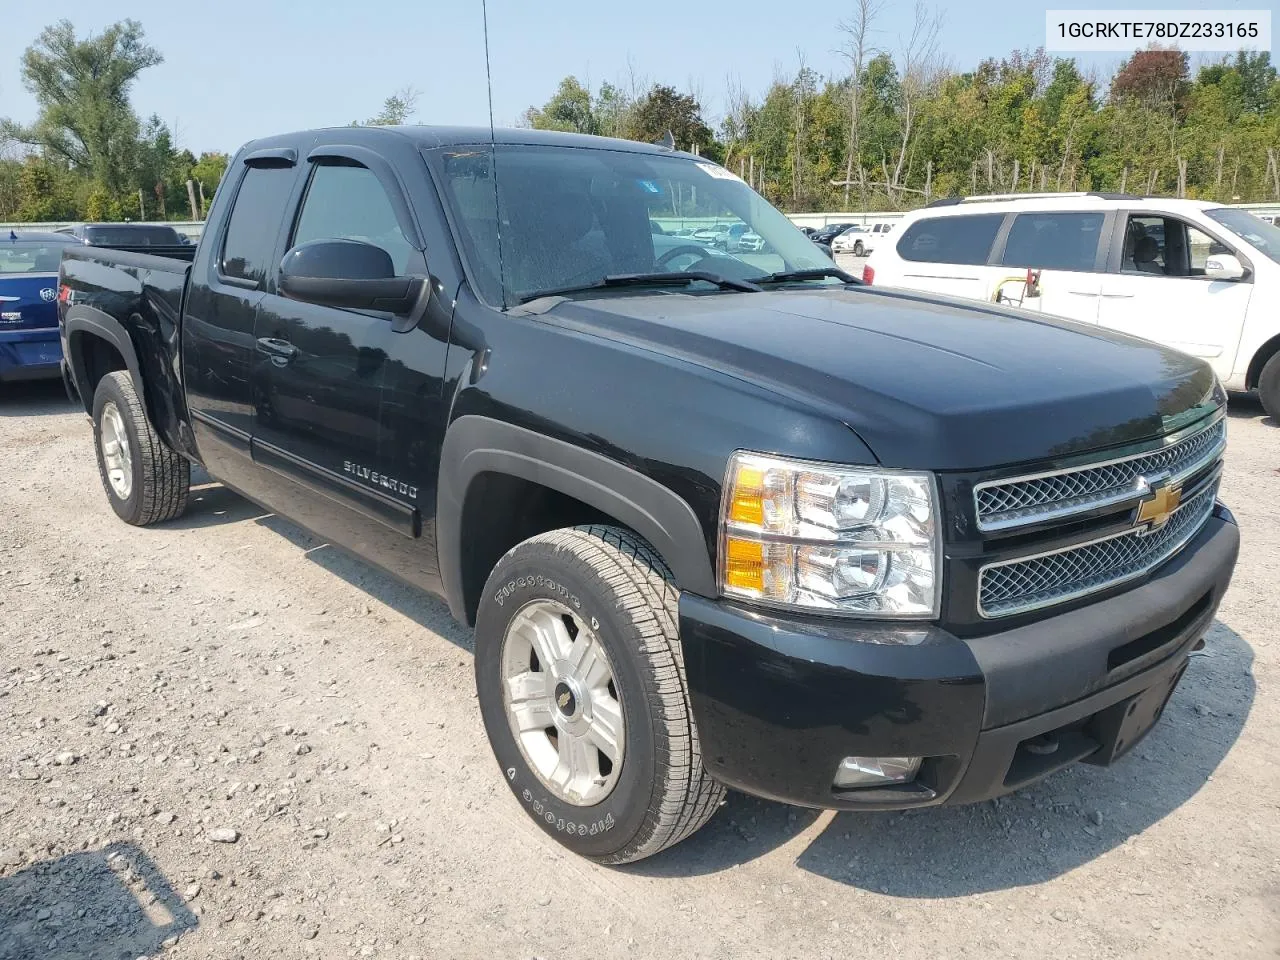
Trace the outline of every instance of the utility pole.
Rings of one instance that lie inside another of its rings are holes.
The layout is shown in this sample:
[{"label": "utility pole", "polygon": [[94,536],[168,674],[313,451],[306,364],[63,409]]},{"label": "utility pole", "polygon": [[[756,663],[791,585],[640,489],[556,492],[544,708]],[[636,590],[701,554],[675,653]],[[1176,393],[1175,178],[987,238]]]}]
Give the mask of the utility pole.
[{"label": "utility pole", "polygon": [[191,220],[198,220],[196,199],[194,185],[192,179],[186,180],[186,186],[191,212]]}]

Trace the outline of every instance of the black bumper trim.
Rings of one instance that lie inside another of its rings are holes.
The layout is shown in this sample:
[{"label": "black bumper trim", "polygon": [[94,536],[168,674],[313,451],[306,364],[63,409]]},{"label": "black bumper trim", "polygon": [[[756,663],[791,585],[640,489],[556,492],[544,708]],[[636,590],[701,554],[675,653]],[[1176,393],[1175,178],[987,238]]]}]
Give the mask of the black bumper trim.
[{"label": "black bumper trim", "polygon": [[[754,609],[684,593],[680,602],[680,627],[694,717],[708,771],[731,787],[766,798],[811,807],[843,809],[888,809],[974,801],[1011,791],[1078,760],[1114,759],[1120,752],[1098,725],[1107,710],[1144,691],[1176,685],[1190,652],[1208,628],[1231,577],[1238,551],[1238,533],[1229,513],[1219,509],[1187,547],[1141,585],[1103,601],[1000,634],[962,640],[932,625],[771,616]],[[831,782],[841,758],[850,756],[925,756],[916,791],[880,789],[835,792]],[[1057,736],[1058,749],[1045,759],[1031,759],[1023,744],[1047,732]],[[1142,699],[1158,714],[1168,695]]]}]

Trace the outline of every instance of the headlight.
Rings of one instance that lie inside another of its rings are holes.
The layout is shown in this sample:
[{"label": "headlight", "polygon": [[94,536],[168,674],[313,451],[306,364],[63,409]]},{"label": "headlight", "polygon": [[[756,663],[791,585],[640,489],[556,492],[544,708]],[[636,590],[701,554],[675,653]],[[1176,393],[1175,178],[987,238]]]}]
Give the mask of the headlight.
[{"label": "headlight", "polygon": [[720,583],[722,594],[786,607],[882,617],[935,618],[939,613],[940,585],[938,507],[932,475],[837,466],[738,452],[730,460],[723,493]]}]

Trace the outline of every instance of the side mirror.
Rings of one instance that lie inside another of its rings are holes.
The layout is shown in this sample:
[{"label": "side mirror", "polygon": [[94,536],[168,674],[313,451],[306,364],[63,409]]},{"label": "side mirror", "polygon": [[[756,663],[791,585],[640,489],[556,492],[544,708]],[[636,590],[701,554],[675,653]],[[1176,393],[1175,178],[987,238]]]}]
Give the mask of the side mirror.
[{"label": "side mirror", "polygon": [[286,253],[280,265],[279,290],[283,296],[300,301],[341,308],[383,311],[395,314],[407,314],[419,300],[425,282],[422,278],[397,276],[390,255],[380,247],[359,241],[321,239],[300,244]]},{"label": "side mirror", "polygon": [[1237,280],[1245,278],[1247,272],[1235,255],[1228,253],[1212,253],[1206,261],[1205,270],[1205,276],[1217,280]]}]

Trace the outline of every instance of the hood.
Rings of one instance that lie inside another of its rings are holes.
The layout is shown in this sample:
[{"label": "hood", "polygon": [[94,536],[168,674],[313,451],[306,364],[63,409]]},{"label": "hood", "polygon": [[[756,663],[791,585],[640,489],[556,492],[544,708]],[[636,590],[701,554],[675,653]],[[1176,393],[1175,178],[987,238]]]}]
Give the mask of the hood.
[{"label": "hood", "polygon": [[1155,437],[1181,427],[1226,401],[1209,367],[1204,362],[1149,342],[1071,322],[962,300],[867,288],[752,293],[623,295],[561,302],[539,319],[639,346],[754,383],[838,417],[854,430],[884,466],[936,470],[978,470],[1066,456]]},{"label": "hood", "polygon": [[0,331],[20,329],[24,330],[57,327],[57,309],[56,296],[58,285],[58,273],[17,273],[13,274],[0,274]]}]

